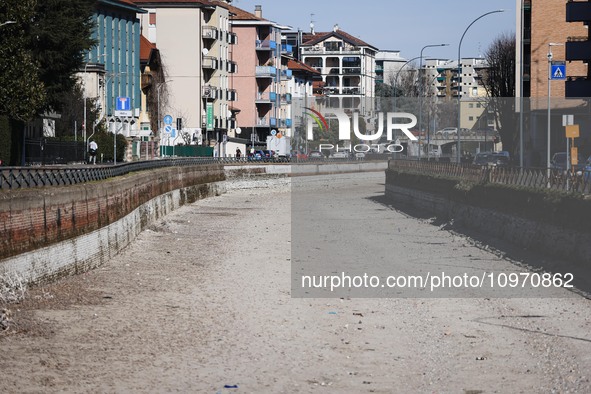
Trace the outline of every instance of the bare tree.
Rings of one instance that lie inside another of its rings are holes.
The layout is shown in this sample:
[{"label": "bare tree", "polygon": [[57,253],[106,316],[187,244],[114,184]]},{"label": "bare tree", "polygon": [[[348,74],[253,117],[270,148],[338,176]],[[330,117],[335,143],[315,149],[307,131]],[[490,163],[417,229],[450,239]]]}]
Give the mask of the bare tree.
[{"label": "bare tree", "polygon": [[515,111],[515,91],[516,47],[514,34],[510,34],[504,33],[496,38],[486,51],[485,56],[489,67],[483,79],[483,83],[489,98],[489,111],[494,112],[496,127],[500,135],[504,150],[509,151],[514,157],[517,153],[518,143],[518,117]]}]

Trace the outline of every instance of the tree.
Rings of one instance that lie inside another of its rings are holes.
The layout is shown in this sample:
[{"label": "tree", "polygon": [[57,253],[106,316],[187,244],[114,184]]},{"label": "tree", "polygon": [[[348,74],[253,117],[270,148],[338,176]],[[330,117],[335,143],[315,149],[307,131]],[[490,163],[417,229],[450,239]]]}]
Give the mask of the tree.
[{"label": "tree", "polygon": [[518,142],[518,117],[515,111],[515,84],[516,56],[515,35],[505,33],[496,38],[486,51],[485,56],[489,67],[483,79],[483,83],[489,98],[489,110],[496,114],[495,118],[496,126],[503,144],[503,149],[509,152],[514,156],[517,154]]},{"label": "tree", "polygon": [[[76,124],[79,139],[82,134],[84,111],[84,95],[83,90],[80,84],[76,84],[73,88],[71,92],[64,94],[63,98],[64,106],[60,114],[62,116],[56,120],[55,133],[57,137],[70,137],[74,138],[74,127]],[[87,102],[87,121],[89,125],[88,131],[92,133],[92,128],[100,116],[100,111],[97,105],[98,98],[86,98]]]},{"label": "tree", "polygon": [[31,34],[30,20],[35,16],[36,0],[6,0],[0,3],[0,22],[9,21],[16,22],[0,27],[0,116],[7,116],[12,119],[24,122],[31,120],[42,106],[46,99],[45,87],[41,80],[40,64],[33,55],[29,39]]},{"label": "tree", "polygon": [[44,0],[38,2],[32,23],[30,41],[30,47],[34,58],[41,67],[40,78],[45,87],[47,97],[41,111],[49,110],[60,111],[64,108],[65,97],[72,92],[77,82],[76,75],[83,67],[85,60],[83,54],[97,44],[92,37],[92,31],[95,26],[92,16],[94,12],[96,0]]}]

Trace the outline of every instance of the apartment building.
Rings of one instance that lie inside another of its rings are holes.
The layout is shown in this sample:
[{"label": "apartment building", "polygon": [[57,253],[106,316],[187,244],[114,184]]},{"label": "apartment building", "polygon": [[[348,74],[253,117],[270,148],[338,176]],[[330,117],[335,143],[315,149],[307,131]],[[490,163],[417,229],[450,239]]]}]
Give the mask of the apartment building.
[{"label": "apartment building", "polygon": [[158,112],[159,125],[167,114],[175,120],[170,128],[164,127],[161,131],[161,145],[172,146],[188,142],[207,146],[216,147],[216,154],[224,155],[223,148],[220,142],[224,141],[229,131],[234,128],[234,119],[230,108],[235,95],[230,88],[230,75],[236,71],[236,63],[232,61],[230,48],[236,41],[236,35],[231,32],[230,27],[228,5],[221,1],[195,0],[133,0],[147,12],[140,16],[142,34],[159,49],[163,69],[167,78],[154,88],[163,89],[161,84],[166,84],[168,99]]},{"label": "apartment building", "polygon": [[421,73],[425,82],[425,88],[424,97],[432,97],[440,102],[461,99],[461,112],[460,127],[467,129],[477,129],[482,130],[494,127],[494,118],[486,113],[486,101],[487,93],[482,81],[489,63],[483,58],[461,58],[461,76],[459,73],[457,60],[431,59],[424,61],[423,69]]},{"label": "apartment building", "polygon": [[[591,54],[588,24],[591,20],[591,2],[585,1],[516,0],[517,17],[516,24],[516,46],[517,50],[516,95],[525,98],[523,105],[524,139],[526,164],[537,166],[547,166],[547,149],[552,153],[566,151],[566,141],[562,119],[563,115],[574,115],[574,122],[580,125],[581,134],[574,142],[584,156],[591,154],[591,120],[588,115],[589,97],[591,97],[591,81],[588,65]],[[550,80],[549,54],[552,53],[552,61],[564,61],[566,66],[566,80]],[[574,100],[574,98],[585,98],[582,100]],[[548,138],[551,144],[548,148]]]},{"label": "apartment building", "polygon": [[241,131],[241,137],[249,141],[256,146],[264,148],[268,136],[279,128],[288,134],[292,126],[291,121],[282,116],[281,106],[286,104],[289,92],[285,90],[285,85],[281,82],[291,78],[291,72],[282,64],[281,59],[282,54],[290,54],[291,47],[281,45],[281,32],[285,27],[264,18],[262,7],[257,4],[253,13],[244,10],[230,5],[232,31],[237,35],[237,44],[232,47],[232,55],[238,64],[238,71],[232,76],[232,85],[237,94],[237,99],[234,105],[239,111],[236,116],[237,124]]},{"label": "apartment building", "polygon": [[[560,2],[551,0],[516,0],[517,16],[517,31],[516,36],[517,46],[517,96],[520,96],[522,81],[523,83],[523,97],[541,98],[548,96],[548,53],[552,52],[553,60],[567,60],[567,82],[552,82],[551,91],[551,96],[559,98],[570,97],[584,97],[591,96],[591,82],[586,81],[588,72],[587,66],[583,61],[588,61],[591,56],[588,47],[589,43],[589,31],[584,22],[591,20],[589,13],[591,6],[588,1],[564,1]],[[523,63],[523,81],[521,74],[521,63]],[[539,106],[546,105],[540,100]]]},{"label": "apartment building", "polygon": [[[138,134],[138,121],[141,105],[140,76],[140,21],[138,16],[146,12],[128,0],[99,0],[93,17],[96,24],[92,39],[96,40],[97,45],[85,54],[86,63],[83,71],[80,75],[85,97],[95,99],[101,109],[101,119],[111,119],[107,124],[110,131],[124,134],[127,138]],[[130,101],[131,116],[124,121],[115,117],[116,97],[127,97]],[[85,134],[89,136],[94,126],[90,124],[86,126]]]},{"label": "apartment building", "polygon": [[302,42],[300,48],[301,61],[320,72],[324,87],[324,92],[328,99],[328,106],[335,108],[342,108],[354,110],[358,110],[363,114],[370,114],[373,110],[372,104],[375,93],[375,81],[376,77],[375,66],[375,58],[379,49],[339,29],[336,24],[331,32],[312,32],[302,35]]},{"label": "apartment building", "polygon": [[396,50],[381,50],[376,53],[375,62],[376,84],[384,83],[388,85],[392,85],[394,80],[401,69],[407,63],[407,59],[406,59],[400,55],[400,51]]}]

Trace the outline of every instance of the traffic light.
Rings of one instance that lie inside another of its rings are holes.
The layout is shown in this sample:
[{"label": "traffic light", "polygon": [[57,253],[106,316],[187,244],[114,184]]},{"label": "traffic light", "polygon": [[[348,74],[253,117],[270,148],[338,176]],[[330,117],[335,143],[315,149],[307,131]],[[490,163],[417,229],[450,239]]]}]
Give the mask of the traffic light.
[{"label": "traffic light", "polygon": [[177,118],[176,121],[177,130],[182,130],[182,118]]}]

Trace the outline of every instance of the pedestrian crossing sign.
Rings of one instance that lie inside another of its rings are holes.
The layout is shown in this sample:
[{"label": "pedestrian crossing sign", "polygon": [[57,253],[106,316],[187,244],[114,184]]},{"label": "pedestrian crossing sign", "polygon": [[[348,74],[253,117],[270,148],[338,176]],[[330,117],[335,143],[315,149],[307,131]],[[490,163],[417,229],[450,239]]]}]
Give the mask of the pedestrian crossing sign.
[{"label": "pedestrian crossing sign", "polygon": [[554,61],[551,65],[551,75],[550,75],[552,80],[565,80],[566,78],[566,63],[563,61]]}]

